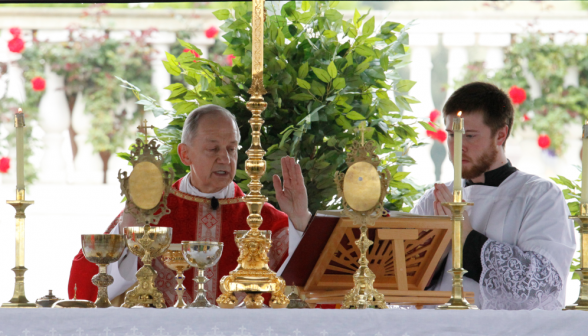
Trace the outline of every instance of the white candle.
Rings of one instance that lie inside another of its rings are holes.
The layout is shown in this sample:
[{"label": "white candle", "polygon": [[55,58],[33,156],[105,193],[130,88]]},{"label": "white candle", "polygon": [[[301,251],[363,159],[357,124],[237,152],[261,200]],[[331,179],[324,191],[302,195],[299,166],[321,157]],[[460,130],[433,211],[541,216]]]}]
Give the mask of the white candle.
[{"label": "white candle", "polygon": [[25,186],[24,181],[24,124],[24,115],[21,108],[19,108],[17,113],[15,116],[16,140],[16,163],[17,185],[17,190],[23,190]]},{"label": "white candle", "polygon": [[453,161],[454,167],[454,190],[462,190],[462,185],[461,181],[462,177],[462,139],[464,128],[464,123],[461,117],[462,112],[461,111],[457,113],[457,117],[453,119],[454,146],[454,157]]},{"label": "white candle", "polygon": [[583,142],[582,155],[582,171],[581,194],[581,203],[588,203],[588,120],[583,127],[582,144]]}]

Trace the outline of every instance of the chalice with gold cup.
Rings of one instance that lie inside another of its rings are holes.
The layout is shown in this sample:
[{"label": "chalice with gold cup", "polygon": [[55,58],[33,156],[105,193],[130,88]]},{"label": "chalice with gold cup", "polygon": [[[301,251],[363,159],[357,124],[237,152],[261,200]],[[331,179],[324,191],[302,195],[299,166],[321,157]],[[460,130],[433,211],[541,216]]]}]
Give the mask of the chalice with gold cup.
[{"label": "chalice with gold cup", "polygon": [[166,307],[163,293],[156,288],[155,281],[157,273],[152,264],[153,259],[161,256],[170,245],[172,237],[172,228],[168,227],[153,227],[147,225],[143,226],[135,226],[124,228],[124,233],[129,250],[140,258],[144,265],[137,271],[136,275],[139,285],[126,293],[124,307],[129,308],[136,306],[162,308]]},{"label": "chalice with gold cup", "polygon": [[182,241],[182,252],[185,259],[191,266],[198,268],[198,276],[194,279],[198,284],[198,290],[193,302],[184,308],[220,308],[217,306],[210,303],[206,297],[206,291],[204,288],[204,284],[210,280],[204,276],[204,269],[215,266],[220,259],[223,248],[223,242],[192,241]]},{"label": "chalice with gold cup", "polygon": [[119,260],[125,248],[125,240],[123,235],[113,234],[88,234],[86,235],[81,235],[82,247],[83,254],[87,260],[98,265],[99,269],[99,273],[93,276],[92,283],[98,287],[98,294],[95,302],[96,308],[107,308],[112,306],[108,296],[107,287],[112,284],[114,280],[112,276],[106,273],[106,269],[109,264]]},{"label": "chalice with gold cup", "polygon": [[186,304],[183,299],[183,296],[186,289],[182,282],[185,280],[184,271],[188,270],[191,266],[186,260],[183,255],[182,248],[182,244],[170,244],[169,249],[163,253],[162,260],[166,267],[176,272],[176,277],[177,285],[175,288],[177,295],[177,300],[174,306],[176,308],[184,308]]}]

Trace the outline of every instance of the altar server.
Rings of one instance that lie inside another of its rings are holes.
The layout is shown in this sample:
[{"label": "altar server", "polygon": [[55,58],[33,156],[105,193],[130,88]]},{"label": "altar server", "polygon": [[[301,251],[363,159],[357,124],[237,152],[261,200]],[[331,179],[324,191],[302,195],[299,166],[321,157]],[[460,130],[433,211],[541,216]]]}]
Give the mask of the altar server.
[{"label": "altar server", "polygon": [[[466,85],[454,92],[445,105],[443,112],[449,138],[450,158],[453,162],[453,139],[452,122],[458,111],[462,111],[465,125],[462,155],[462,175],[463,199],[476,204],[466,208],[462,237],[463,253],[463,267],[468,271],[464,278],[464,291],[474,291],[477,305],[483,309],[541,309],[558,310],[564,307],[565,286],[576,245],[573,222],[568,218],[569,212],[563,194],[553,182],[518,170],[508,160],[505,154],[505,145],[513,125],[513,107],[507,95],[495,86],[487,83],[475,82]],[[440,204],[452,201],[453,182],[435,185],[433,189],[427,190],[411,212],[418,214],[450,216],[450,210]],[[430,289],[448,291],[452,289],[452,275],[447,273],[452,264],[452,253],[448,250],[430,285]]]},{"label": "altar server", "polygon": [[[234,230],[249,230],[246,220],[249,213],[245,202],[232,202],[245,195],[233,180],[236,172],[240,138],[239,130],[234,115],[224,108],[214,105],[205,105],[196,109],[189,114],[185,122],[182,135],[182,142],[178,147],[178,153],[183,163],[190,167],[190,173],[173,184],[174,191],[168,197],[167,204],[172,212],[160,219],[159,226],[173,227],[172,243],[179,243],[184,240],[195,241],[219,241],[224,243],[224,249],[219,263],[206,271],[209,279],[205,286],[209,301],[214,302],[220,293],[219,280],[237,267],[238,250],[234,240]],[[306,190],[300,167],[293,158],[285,157],[282,161],[283,184],[277,175],[272,178],[281,211],[266,203],[261,213],[264,222],[259,229],[272,231],[272,244],[269,255],[269,266],[276,272],[298,244],[311,216],[309,211]],[[115,304],[121,304],[124,292],[134,286],[137,280],[135,276],[140,260],[126,249],[120,261],[109,265],[108,272],[115,280],[109,288],[109,296]],[[92,276],[99,272],[97,266],[88,262],[81,251],[73,261],[69,284],[69,296],[73,297],[76,283],[78,288],[77,298],[95,301],[98,288],[91,283]],[[174,273],[163,265],[160,259],[155,259],[153,265],[159,274],[156,280],[157,288],[162,291],[167,305],[172,307],[176,300]],[[132,214],[121,212],[105,232],[116,234],[122,233],[124,227],[136,224]],[[194,273],[193,268],[185,272],[185,302],[192,302],[196,288],[192,280]]]}]

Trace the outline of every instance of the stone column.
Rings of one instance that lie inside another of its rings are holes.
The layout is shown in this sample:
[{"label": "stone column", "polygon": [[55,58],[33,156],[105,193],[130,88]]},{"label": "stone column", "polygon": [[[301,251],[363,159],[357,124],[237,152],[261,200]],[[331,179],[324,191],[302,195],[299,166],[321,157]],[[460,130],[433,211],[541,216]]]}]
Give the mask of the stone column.
[{"label": "stone column", "polygon": [[[170,45],[176,41],[176,37],[174,32],[160,31],[162,32],[155,32],[148,38],[148,42],[150,42],[154,48],[154,52],[151,64],[153,70],[152,75],[151,83],[158,93],[160,97],[160,102],[161,106],[167,109],[172,109],[172,104],[165,100],[169,97],[170,91],[163,89],[171,84],[171,75],[168,73],[163,65],[162,61],[166,60],[166,52],[170,52]],[[153,122],[154,117],[151,115],[147,117],[148,121]]]},{"label": "stone column", "polygon": [[62,150],[62,146],[64,138],[64,134],[68,129],[70,121],[69,109],[64,91],[64,78],[50,71],[47,65],[45,70],[46,84],[45,93],[41,99],[39,107],[39,124],[45,133],[43,138],[44,146],[44,154],[38,171],[39,173],[38,177],[41,182],[56,183],[66,183],[66,163],[64,154]]},{"label": "stone column", "polygon": [[468,55],[467,46],[473,46],[475,42],[475,37],[474,33],[444,33],[442,39],[442,43],[449,49],[448,62],[447,66],[448,70],[448,86],[447,99],[455,90],[455,81],[460,79],[463,77],[464,69],[468,62]]}]

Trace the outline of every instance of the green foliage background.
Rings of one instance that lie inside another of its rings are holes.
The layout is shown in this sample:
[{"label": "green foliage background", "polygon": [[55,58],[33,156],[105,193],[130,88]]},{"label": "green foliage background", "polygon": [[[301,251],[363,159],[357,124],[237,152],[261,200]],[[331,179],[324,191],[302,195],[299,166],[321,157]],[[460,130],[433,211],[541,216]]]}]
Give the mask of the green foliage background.
[{"label": "green foliage background", "polygon": [[[301,164],[309,196],[310,211],[335,207],[339,204],[335,198],[337,191],[333,179],[335,171],[346,171],[346,149],[357,136],[354,130],[360,122],[367,121],[369,127],[365,137],[378,143],[378,153],[393,177],[388,197],[388,208],[407,210],[417,196],[415,188],[403,179],[409,174],[401,171],[400,166],[413,164],[414,160],[405,155],[407,148],[418,144],[414,117],[410,116],[411,104],[419,102],[407,94],[415,83],[401,78],[397,70],[407,64],[408,40],[407,26],[389,21],[376,28],[374,18],[356,11],[353,19],[343,22],[343,15],[334,8],[337,2],[303,1],[298,4],[293,1],[286,3],[277,14],[271,3],[266,3],[268,14],[265,22],[264,55],[264,85],[268,92],[264,97],[268,105],[263,116],[265,120],[262,142],[267,148],[267,172],[262,180],[271,202],[276,204],[271,178],[273,174],[281,174],[280,158],[287,155],[297,158]],[[173,119],[167,127],[156,130],[157,138],[165,143],[167,165],[174,169],[177,179],[189,172],[176,155],[185,116],[199,105],[215,104],[228,108],[237,118],[242,138],[242,149],[248,149],[251,141],[248,120],[252,114],[244,107],[250,96],[247,92],[251,84],[251,3],[236,3],[232,10],[224,9],[214,12],[215,16],[224,22],[221,27],[227,46],[225,53],[236,56],[232,66],[222,66],[212,61],[194,57],[189,51],[178,55],[168,54],[164,64],[168,72],[175,76],[182,75],[187,85],[175,83],[166,88],[172,92],[168,100],[173,104],[174,111],[166,111],[147,95],[140,94],[143,99],[138,102],[157,115],[165,114]],[[249,180],[243,169],[246,157],[245,150],[240,150],[236,182],[246,191]],[[181,45],[202,55],[200,49],[180,39]],[[139,88],[125,80],[125,86],[139,93]]]}]

